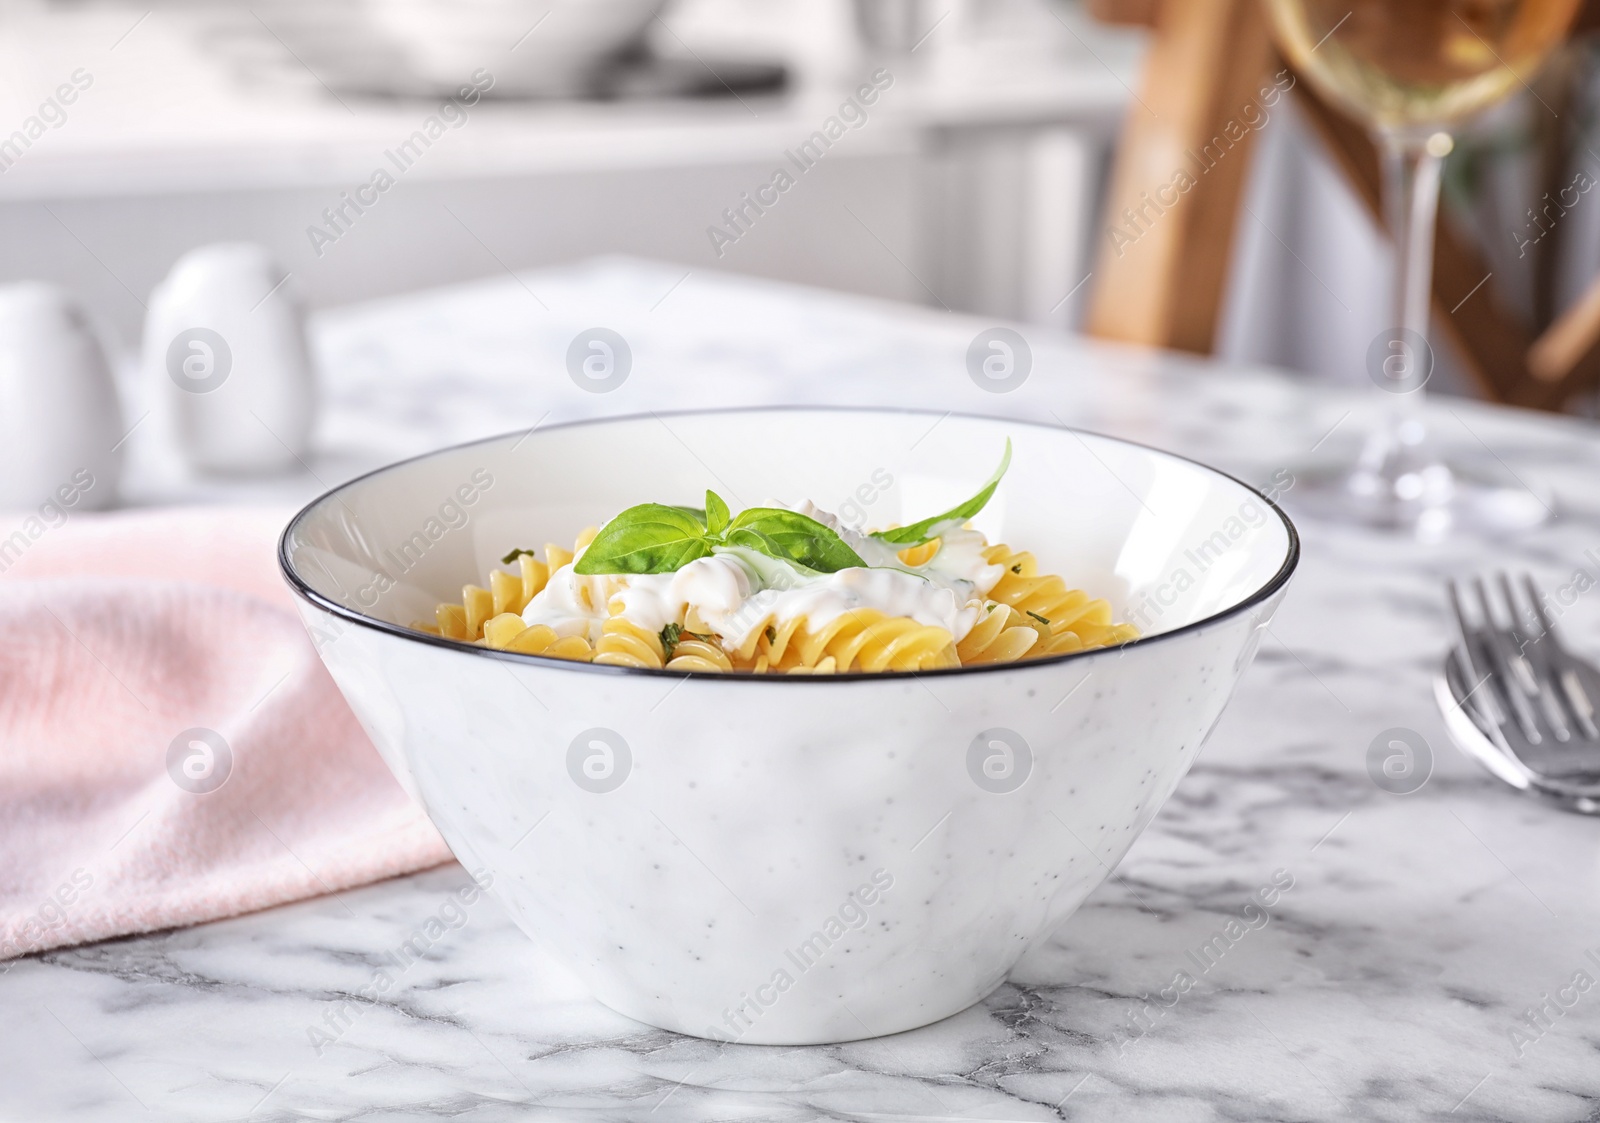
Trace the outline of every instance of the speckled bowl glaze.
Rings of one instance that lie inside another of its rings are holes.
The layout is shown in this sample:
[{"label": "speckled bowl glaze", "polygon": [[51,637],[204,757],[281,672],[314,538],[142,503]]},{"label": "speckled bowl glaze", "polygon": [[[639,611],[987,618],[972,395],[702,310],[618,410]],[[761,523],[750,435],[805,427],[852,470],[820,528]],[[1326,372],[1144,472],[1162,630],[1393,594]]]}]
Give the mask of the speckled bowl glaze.
[{"label": "speckled bowl glaze", "polygon": [[[1107,876],[1189,768],[1255,650],[1299,557],[1295,529],[1274,505],[1230,476],[1166,453],[1093,434],[1014,421],[912,412],[796,409],[712,412],[615,419],[509,434],[401,463],[343,485],[301,511],[282,536],[281,563],[327,666],[384,757],[466,866],[492,874],[491,891],[530,936],[557,952],[607,1006],[650,1024],[700,1036],[771,1045],[833,1042],[899,1032],[948,1016],[984,997]],[[1111,602],[1146,635],[1126,647],[1008,665],[907,675],[805,677],[689,675],[588,665],[460,646],[403,627],[475,582],[509,549],[559,542],[641,500],[697,504],[709,485],[738,506],[806,498],[868,527],[912,520],[965,497],[991,470],[1008,435],[1016,448],[1011,473],[975,525]]]}]

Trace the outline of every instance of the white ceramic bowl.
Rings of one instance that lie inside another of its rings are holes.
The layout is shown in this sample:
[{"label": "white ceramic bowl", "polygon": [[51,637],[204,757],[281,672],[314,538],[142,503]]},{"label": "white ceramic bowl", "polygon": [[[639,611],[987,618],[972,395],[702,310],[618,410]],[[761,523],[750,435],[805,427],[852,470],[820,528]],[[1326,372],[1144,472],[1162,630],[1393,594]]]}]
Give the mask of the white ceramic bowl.
[{"label": "white ceramic bowl", "polygon": [[639,41],[666,0],[384,0],[367,5],[373,24],[406,52],[416,73],[446,89],[467,81],[481,67],[494,75],[494,96],[569,96],[583,93],[596,73],[612,62],[617,53]]},{"label": "white ceramic bowl", "polygon": [[[1296,532],[1279,510],[1236,479],[1174,455],[1092,434],[1005,420],[891,411],[791,409],[694,413],[595,421],[494,438],[401,463],[345,484],[302,511],[284,532],[280,559],[326,664],[383,755],[467,867],[492,873],[492,892],[530,936],[557,952],[606,1005],[642,1021],[687,1033],[757,1043],[825,1043],[902,1031],[948,1016],[985,996],[1107,876],[1184,775],[1246,667],[1299,559]],[[698,503],[708,485],[741,504],[808,498],[876,525],[917,518],[966,496],[991,470],[1007,435],[1016,445],[1010,475],[975,524],[1111,601],[1148,633],[1127,647],[988,668],[827,678],[679,674],[596,666],[455,645],[402,627],[474,582],[508,549],[563,541],[634,502]]]},{"label": "white ceramic bowl", "polygon": [[217,40],[224,49],[267,48],[274,60],[287,53],[332,88],[365,93],[449,96],[483,70],[494,76],[491,97],[581,96],[616,57],[643,39],[666,0],[273,0],[231,28],[225,23]]}]

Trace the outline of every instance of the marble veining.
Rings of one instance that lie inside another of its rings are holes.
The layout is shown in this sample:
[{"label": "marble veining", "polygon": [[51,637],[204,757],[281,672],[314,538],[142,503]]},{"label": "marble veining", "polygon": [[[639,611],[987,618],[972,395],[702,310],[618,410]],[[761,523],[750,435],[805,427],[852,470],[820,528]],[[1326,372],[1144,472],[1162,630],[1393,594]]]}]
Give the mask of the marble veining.
[{"label": "marble veining", "polygon": [[[867,1120],[871,1119],[1600,1120],[1600,984],[1600,947],[1600,824],[1517,797],[1453,751],[1428,690],[1447,632],[1441,578],[1495,566],[1526,567],[1550,588],[1569,580],[1600,540],[1595,489],[1600,453],[1591,425],[1449,401],[1432,410],[1440,440],[1493,453],[1560,494],[1559,519],[1522,541],[1426,545],[1300,519],[1306,558],[1254,664],[1197,764],[1105,885],[985,1003],[936,1025],[890,1038],[808,1049],[721,1045],[645,1028],[603,1008],[481,896],[414,957],[402,947],[471,882],[459,865],[203,927],[63,950],[14,962],[0,976],[0,1119],[414,1119]],[[315,326],[329,392],[313,473],[250,492],[294,500],[380,462],[474,436],[573,417],[730,403],[830,400],[887,403],[1058,420],[1172,448],[1258,481],[1354,438],[1375,404],[1364,395],[1310,389],[1280,375],[1121,352],[1027,329],[1035,370],[1015,393],[990,395],[967,378],[964,351],[984,322],[634,262],[600,261],[328,313]],[[601,323],[623,333],[635,353],[630,379],[609,395],[574,386],[562,359],[575,332]],[[1367,745],[1393,725],[1418,730],[1432,747],[1432,776],[1414,795],[1388,795],[1368,778]],[[147,449],[133,491],[148,501],[219,494],[158,471]],[[1580,595],[1560,621],[1574,646],[1600,652],[1600,596]],[[382,969],[393,979],[375,1002],[356,999]]]}]

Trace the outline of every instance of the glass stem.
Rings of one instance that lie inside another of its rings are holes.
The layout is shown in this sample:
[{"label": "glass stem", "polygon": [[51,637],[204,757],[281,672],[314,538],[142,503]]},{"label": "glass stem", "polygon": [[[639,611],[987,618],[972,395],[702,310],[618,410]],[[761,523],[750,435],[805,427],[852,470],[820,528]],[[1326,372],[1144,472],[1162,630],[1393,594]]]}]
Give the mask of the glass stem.
[{"label": "glass stem", "polygon": [[[1420,353],[1411,356],[1412,363],[1424,363],[1430,370],[1434,356],[1428,343],[1435,230],[1439,198],[1442,157],[1433,150],[1440,146],[1425,137],[1384,134],[1382,144],[1386,216],[1395,247],[1394,326],[1412,334],[1405,336],[1408,345],[1421,341]],[[1407,445],[1421,442],[1420,415],[1424,392],[1420,385],[1413,391],[1395,395],[1400,400],[1391,420],[1391,435]],[[1416,430],[1408,434],[1397,431],[1403,428]]]}]

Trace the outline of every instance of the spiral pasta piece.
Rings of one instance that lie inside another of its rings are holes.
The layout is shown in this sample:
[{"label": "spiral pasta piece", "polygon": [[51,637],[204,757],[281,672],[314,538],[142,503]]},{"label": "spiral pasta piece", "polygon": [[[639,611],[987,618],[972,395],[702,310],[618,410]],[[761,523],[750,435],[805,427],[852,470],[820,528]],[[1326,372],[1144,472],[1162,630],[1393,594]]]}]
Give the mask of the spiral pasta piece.
[{"label": "spiral pasta piece", "polygon": [[498,649],[506,649],[511,641],[527,629],[519,614],[507,612],[489,619],[484,626],[484,642],[486,646]]},{"label": "spiral pasta piece", "polygon": [[1028,655],[1042,641],[1041,629],[1034,626],[1030,620],[1006,604],[991,604],[970,631],[956,646],[961,665],[976,665],[1019,660]]},{"label": "spiral pasta piece", "polygon": [[520,593],[521,605],[514,610],[520,613],[531,599],[541,591],[548,582],[549,568],[531,555],[524,553],[517,558],[520,577]]},{"label": "spiral pasta piece", "polygon": [[562,640],[554,630],[545,625],[535,625],[525,629],[507,644],[506,650],[529,654],[548,654]]},{"label": "spiral pasta piece", "polygon": [[593,661],[594,651],[587,639],[581,636],[561,636],[546,625],[523,626],[521,617],[508,613],[491,619],[484,625],[484,635],[479,644],[493,649],[587,661]]},{"label": "spiral pasta piece", "polygon": [[545,547],[548,569],[552,573],[566,565],[571,563],[575,555],[575,551],[569,551],[559,545],[547,543]]},{"label": "spiral pasta piece", "polygon": [[907,547],[897,552],[898,560],[905,566],[914,568],[927,564],[937,553],[941,545],[942,540],[936,537],[923,544]]},{"label": "spiral pasta piece", "polygon": [[764,661],[766,667],[778,668],[783,665],[790,644],[803,622],[801,618],[794,618],[782,624],[777,623],[774,616],[768,614],[752,630],[742,646],[733,653],[736,663],[741,666]]},{"label": "spiral pasta piece", "polygon": [[494,613],[494,598],[488,590],[469,584],[463,588],[464,627],[467,639],[475,640],[481,638],[483,625]]},{"label": "spiral pasta piece", "polygon": [[595,645],[593,662],[611,665],[659,669],[664,666],[665,655],[659,635],[653,634],[623,616],[614,614],[604,621],[601,637]]},{"label": "spiral pasta piece", "polygon": [[831,655],[825,657],[814,666],[793,666],[786,673],[790,675],[824,675],[837,673],[837,660]]},{"label": "spiral pasta piece", "polygon": [[799,667],[817,669],[830,657],[838,671],[917,671],[960,665],[951,633],[942,628],[922,624],[908,617],[890,617],[876,610],[861,608],[844,612],[819,629],[796,628],[775,665],[783,671]]},{"label": "spiral pasta piece", "polygon": [[984,549],[983,556],[990,564],[1004,566],[1004,574],[988,594],[990,599],[1026,615],[1049,630],[1044,642],[1032,651],[1033,656],[1051,655],[1123,642],[1137,637],[1137,629],[1127,624],[1114,624],[1109,602],[1069,586],[1059,575],[1039,574],[1036,561],[1031,553],[1013,551],[1003,543]]},{"label": "spiral pasta piece", "polygon": [[560,639],[541,653],[551,657],[590,662],[593,661],[594,650],[584,637],[576,636],[567,636]]},{"label": "spiral pasta piece", "polygon": [[734,665],[726,652],[718,644],[697,638],[687,638],[679,641],[675,647],[673,657],[666,665],[668,670],[687,671],[707,671],[726,672],[734,669]]}]

